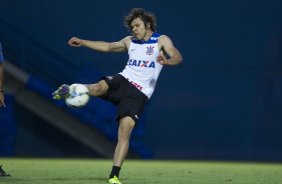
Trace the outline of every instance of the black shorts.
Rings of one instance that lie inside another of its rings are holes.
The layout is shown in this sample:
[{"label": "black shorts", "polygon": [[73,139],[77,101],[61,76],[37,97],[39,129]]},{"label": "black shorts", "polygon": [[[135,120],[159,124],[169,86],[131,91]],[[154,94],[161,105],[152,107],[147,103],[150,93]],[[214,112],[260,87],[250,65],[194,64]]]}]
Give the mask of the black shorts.
[{"label": "black shorts", "polygon": [[101,96],[101,98],[111,102],[117,106],[117,120],[119,120],[124,117],[129,116],[137,123],[143,111],[146,100],[147,101],[148,97],[131,84],[128,80],[118,73],[117,75],[104,77],[101,79],[105,80],[109,87],[107,94],[105,96]]}]

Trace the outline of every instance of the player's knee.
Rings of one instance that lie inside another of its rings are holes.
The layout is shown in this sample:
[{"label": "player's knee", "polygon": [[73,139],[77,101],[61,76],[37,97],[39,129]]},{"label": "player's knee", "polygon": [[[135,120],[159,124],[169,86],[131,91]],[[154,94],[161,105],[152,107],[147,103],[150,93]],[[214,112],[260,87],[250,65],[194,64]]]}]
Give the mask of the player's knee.
[{"label": "player's knee", "polygon": [[96,96],[100,96],[106,93],[107,89],[108,89],[105,83],[104,83],[100,81],[99,83],[88,85],[88,87],[90,95]]},{"label": "player's knee", "polygon": [[134,120],[130,117],[125,117],[121,119],[119,123],[119,139],[124,140],[128,140],[130,137],[132,131],[135,125],[135,124]]},{"label": "player's knee", "polygon": [[91,95],[96,96],[99,92],[100,94],[101,89],[101,85],[100,87],[99,83],[95,84],[88,85],[89,93]]},{"label": "player's knee", "polygon": [[125,116],[127,117],[121,118],[119,124],[120,122],[120,128],[123,129],[127,129],[131,130],[133,129],[135,125],[135,121],[129,116]]}]

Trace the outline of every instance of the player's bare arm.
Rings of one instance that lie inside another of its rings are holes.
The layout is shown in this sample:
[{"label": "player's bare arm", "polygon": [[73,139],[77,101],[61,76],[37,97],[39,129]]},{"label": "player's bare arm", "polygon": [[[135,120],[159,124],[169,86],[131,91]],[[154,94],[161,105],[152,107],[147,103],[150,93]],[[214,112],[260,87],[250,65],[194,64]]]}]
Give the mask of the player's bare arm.
[{"label": "player's bare arm", "polygon": [[72,37],[69,41],[68,43],[70,46],[79,47],[81,46],[89,48],[97,51],[104,52],[123,52],[127,50],[128,42],[129,44],[130,37],[126,37],[123,39],[117,42],[113,42],[97,41],[93,41],[81,39],[76,37]]},{"label": "player's bare arm", "polygon": [[3,88],[3,84],[4,78],[3,80],[4,76],[4,71],[3,66],[0,62],[0,107],[3,106],[5,107],[4,96]]},{"label": "player's bare arm", "polygon": [[[171,40],[168,36],[164,35],[162,35],[159,39],[159,46],[161,51],[157,59],[158,62],[163,65],[176,65],[182,62],[182,56],[179,51],[175,48]],[[170,57],[168,58],[164,55],[164,52]]]}]

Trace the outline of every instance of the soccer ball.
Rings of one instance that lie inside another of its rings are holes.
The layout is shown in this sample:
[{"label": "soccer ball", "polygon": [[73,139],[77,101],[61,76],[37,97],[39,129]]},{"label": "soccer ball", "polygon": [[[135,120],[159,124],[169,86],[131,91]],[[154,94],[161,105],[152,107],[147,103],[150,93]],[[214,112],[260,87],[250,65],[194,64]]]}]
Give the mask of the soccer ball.
[{"label": "soccer ball", "polygon": [[89,92],[88,88],[84,85],[80,84],[73,84],[69,86],[69,96],[65,99],[65,103],[70,107],[75,108],[80,108],[86,105],[89,100]]}]

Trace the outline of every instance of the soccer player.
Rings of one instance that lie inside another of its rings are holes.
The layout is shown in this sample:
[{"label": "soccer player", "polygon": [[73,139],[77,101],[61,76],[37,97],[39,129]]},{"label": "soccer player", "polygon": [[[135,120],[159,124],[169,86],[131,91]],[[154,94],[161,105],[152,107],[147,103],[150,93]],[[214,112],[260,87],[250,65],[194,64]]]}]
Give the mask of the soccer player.
[{"label": "soccer player", "polygon": [[[3,107],[1,106],[5,107],[4,98],[4,90],[3,86],[4,78],[4,70],[3,66],[2,62],[3,64],[4,59],[2,51],[2,46],[0,42],[0,107]],[[3,176],[9,176],[11,175],[4,173],[6,172],[2,169],[2,165],[0,165],[0,177]]]},{"label": "soccer player", "polygon": [[[129,58],[123,71],[115,75],[102,78],[97,84],[86,84],[89,90],[90,95],[99,97],[111,102],[117,106],[117,120],[119,124],[118,133],[118,142],[114,154],[112,170],[108,182],[111,184],[121,184],[118,178],[121,167],[128,151],[129,143],[131,132],[138,121],[143,110],[145,102],[149,100],[155,88],[157,80],[163,66],[166,65],[176,65],[182,62],[182,57],[179,51],[174,46],[171,40],[168,36],[156,33],[156,18],[152,13],[140,8],[135,8],[130,11],[128,15],[124,17],[124,24],[129,29],[133,36],[128,36],[116,42],[93,41],[72,37],[67,44],[74,47],[86,47],[97,51],[106,52],[128,52]],[[55,99],[59,99],[68,95],[68,85],[62,85],[58,90],[53,93]]]},{"label": "soccer player", "polygon": [[0,44],[0,107],[3,107],[1,106],[5,107],[4,96],[4,90],[3,86],[4,78],[4,71],[3,64],[2,64],[4,60],[4,57],[3,56],[1,42]]}]

